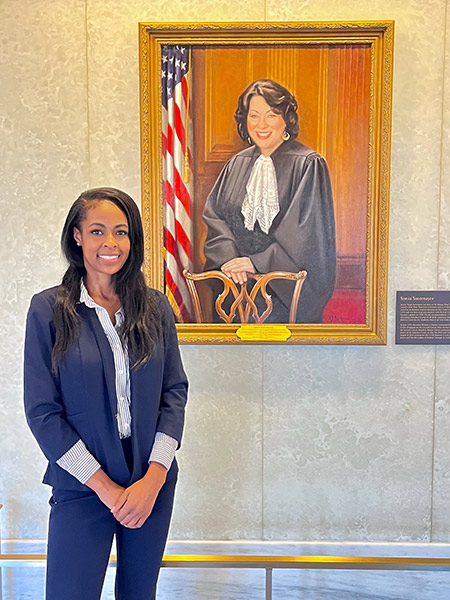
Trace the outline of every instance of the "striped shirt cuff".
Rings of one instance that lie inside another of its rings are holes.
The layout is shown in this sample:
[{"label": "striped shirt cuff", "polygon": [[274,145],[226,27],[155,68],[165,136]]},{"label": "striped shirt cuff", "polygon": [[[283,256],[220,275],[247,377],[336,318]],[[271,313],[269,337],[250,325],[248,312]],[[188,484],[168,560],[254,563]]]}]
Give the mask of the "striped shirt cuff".
[{"label": "striped shirt cuff", "polygon": [[157,462],[163,465],[168,470],[169,470],[174,458],[176,450],[178,446],[178,441],[165,433],[157,432],[155,438],[150,457],[148,462]]},{"label": "striped shirt cuff", "polygon": [[100,464],[98,462],[85,446],[84,442],[80,439],[59,459],[56,462],[61,468],[65,470],[83,484],[100,468]]}]

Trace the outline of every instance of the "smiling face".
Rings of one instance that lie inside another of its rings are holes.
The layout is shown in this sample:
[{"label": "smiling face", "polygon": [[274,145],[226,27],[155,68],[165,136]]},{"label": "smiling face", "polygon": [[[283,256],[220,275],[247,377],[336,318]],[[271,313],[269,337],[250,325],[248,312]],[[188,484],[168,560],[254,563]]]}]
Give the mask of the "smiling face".
[{"label": "smiling face", "polygon": [[255,95],[250,100],[247,118],[247,126],[248,132],[252,140],[259,148],[264,156],[269,156],[283,141],[283,135],[286,125],[282,116],[274,111],[266,101],[263,96]]},{"label": "smiling face", "polygon": [[89,279],[97,279],[103,276],[111,276],[118,272],[125,264],[130,252],[129,228],[127,218],[123,211],[110,201],[104,200],[95,202],[86,210],[86,215],[79,228],[75,227],[73,232],[74,238],[82,247],[84,264]]}]

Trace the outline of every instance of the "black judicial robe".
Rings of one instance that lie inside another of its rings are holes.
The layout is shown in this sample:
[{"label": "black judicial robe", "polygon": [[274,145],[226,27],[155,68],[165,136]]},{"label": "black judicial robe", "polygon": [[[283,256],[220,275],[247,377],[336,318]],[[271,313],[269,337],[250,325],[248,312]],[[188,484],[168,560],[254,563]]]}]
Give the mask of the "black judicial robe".
[{"label": "black judicial robe", "polygon": [[[297,323],[320,323],[323,319],[323,311],[334,290],[336,266],[335,225],[331,186],[327,164],[322,156],[295,140],[282,143],[271,155],[276,173],[280,211],[273,221],[268,234],[263,233],[257,221],[252,232],[245,228],[241,208],[252,168],[260,153],[258,147],[250,147],[232,157],[224,167],[208,197],[203,214],[208,230],[204,248],[206,260],[204,270],[220,269],[223,264],[232,258],[246,256],[251,259],[257,273],[265,273],[277,270],[292,272],[306,270],[308,274],[302,289],[297,315]],[[270,284],[274,306],[273,311],[267,320],[273,322],[287,322],[294,283],[285,281],[277,281]]]}]

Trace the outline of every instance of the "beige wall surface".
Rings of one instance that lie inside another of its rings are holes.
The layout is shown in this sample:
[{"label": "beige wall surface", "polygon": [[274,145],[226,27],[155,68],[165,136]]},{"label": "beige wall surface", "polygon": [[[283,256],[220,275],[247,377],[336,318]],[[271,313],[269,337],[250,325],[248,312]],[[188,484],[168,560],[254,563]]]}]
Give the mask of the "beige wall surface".
[{"label": "beige wall surface", "polygon": [[81,190],[100,185],[118,186],[140,199],[138,64],[137,21],[395,20],[395,47],[392,146],[388,343],[386,347],[183,346],[182,351],[191,386],[184,443],[178,455],[181,469],[171,536],[180,539],[432,541],[450,542],[450,400],[448,380],[450,357],[448,347],[394,346],[395,290],[450,288],[450,264],[450,52],[445,43],[450,33],[446,0],[251,0],[247,1],[184,0],[174,3],[152,0],[1,0],[0,5],[0,137],[1,268],[0,308],[1,354],[0,366],[0,496],[3,537],[45,538],[49,490],[39,483],[46,464],[24,421],[21,393],[22,349],[26,310],[32,293],[58,283],[64,268],[57,243],[66,210]]}]

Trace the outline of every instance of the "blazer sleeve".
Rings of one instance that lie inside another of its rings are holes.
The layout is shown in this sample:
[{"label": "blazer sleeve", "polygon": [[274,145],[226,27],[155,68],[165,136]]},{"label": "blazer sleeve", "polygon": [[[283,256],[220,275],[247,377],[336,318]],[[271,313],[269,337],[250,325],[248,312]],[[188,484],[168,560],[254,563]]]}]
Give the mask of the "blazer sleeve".
[{"label": "blazer sleeve", "polygon": [[185,407],[187,400],[188,381],[181,360],[173,311],[166,296],[163,296],[161,309],[163,313],[164,361],[160,406],[157,431],[169,435],[177,441],[180,447],[184,423]]},{"label": "blazer sleeve", "polygon": [[52,318],[52,300],[43,294],[37,294],[32,299],[27,318],[24,357],[24,401],[26,418],[32,432],[44,454],[50,462],[55,462],[65,454],[81,438],[66,420],[62,402],[58,377],[52,372],[51,361],[51,356],[54,343],[54,328]]}]

